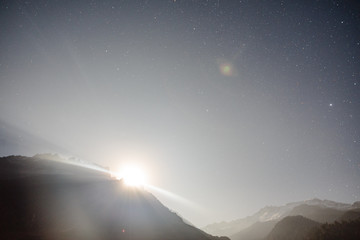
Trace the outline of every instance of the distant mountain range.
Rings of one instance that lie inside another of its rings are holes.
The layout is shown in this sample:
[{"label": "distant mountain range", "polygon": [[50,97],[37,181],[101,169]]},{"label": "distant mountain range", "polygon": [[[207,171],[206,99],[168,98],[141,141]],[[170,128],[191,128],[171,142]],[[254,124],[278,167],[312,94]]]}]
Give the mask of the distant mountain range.
[{"label": "distant mountain range", "polygon": [[161,239],[170,240],[194,239],[199,240],[229,240],[225,237],[214,237],[186,223],[176,214],[167,208],[150,193],[140,188],[133,188],[125,186],[123,182],[111,178],[107,172],[98,170],[100,166],[74,159],[65,159],[57,155],[37,155],[33,157],[12,156],[0,158],[0,233],[1,239],[20,239],[33,240],[37,239],[70,240],[126,239],[138,240],[142,239],[155,240]]},{"label": "distant mountain range", "polygon": [[[301,222],[300,226],[304,226],[304,229],[293,229],[290,231],[294,232],[298,231],[306,233],[310,229],[312,225],[319,226],[324,223],[332,223],[336,221],[355,220],[360,217],[359,202],[352,204],[339,203],[334,201],[315,199],[290,203],[283,206],[275,206],[265,207],[253,215],[248,217],[228,222],[216,223],[206,226],[203,230],[213,235],[229,236],[233,240],[240,240],[281,239],[279,232],[283,232],[283,235],[286,236],[288,231],[283,229],[290,229],[294,222]],[[300,239],[305,235],[297,234],[296,236]],[[299,224],[294,224],[294,226],[299,226]],[[283,239],[293,239],[289,237]]]},{"label": "distant mountain range", "polygon": [[[261,240],[330,240],[334,239],[349,240],[356,240],[360,239],[360,212],[356,210],[357,214],[356,219],[339,220],[344,217],[339,218],[339,219],[332,223],[327,223],[323,224],[309,219],[302,216],[290,216],[286,217],[278,222],[268,235]],[[345,215],[352,210],[345,212],[344,216]],[[242,238],[244,240],[247,238]]]}]

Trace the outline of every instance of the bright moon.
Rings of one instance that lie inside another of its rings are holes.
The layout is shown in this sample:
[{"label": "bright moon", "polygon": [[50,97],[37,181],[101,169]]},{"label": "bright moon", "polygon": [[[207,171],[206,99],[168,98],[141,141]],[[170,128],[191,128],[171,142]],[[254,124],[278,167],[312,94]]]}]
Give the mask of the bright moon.
[{"label": "bright moon", "polygon": [[136,186],[134,187],[142,186],[146,184],[146,177],[144,173],[141,169],[137,167],[132,166],[130,167],[126,167],[123,172],[122,176],[125,184],[129,186]]}]

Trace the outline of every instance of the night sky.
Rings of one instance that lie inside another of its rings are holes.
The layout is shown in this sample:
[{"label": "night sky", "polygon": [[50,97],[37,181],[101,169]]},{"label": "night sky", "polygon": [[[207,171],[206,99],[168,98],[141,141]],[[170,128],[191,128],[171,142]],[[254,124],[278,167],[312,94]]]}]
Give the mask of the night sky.
[{"label": "night sky", "polygon": [[107,166],[116,171],[129,161],[143,166],[151,184],[182,197],[178,199],[156,194],[163,203],[199,227],[217,221],[234,219],[252,214],[265,205],[277,205],[316,197],[349,203],[360,200],[360,5],[355,1],[189,1],[0,1],[0,156],[18,154],[31,156],[40,152],[54,152],[75,156]]}]

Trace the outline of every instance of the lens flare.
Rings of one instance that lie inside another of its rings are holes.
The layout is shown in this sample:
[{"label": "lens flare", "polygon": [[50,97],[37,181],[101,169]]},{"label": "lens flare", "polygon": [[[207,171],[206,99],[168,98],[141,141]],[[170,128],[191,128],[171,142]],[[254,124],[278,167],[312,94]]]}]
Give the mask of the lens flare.
[{"label": "lens flare", "polygon": [[232,62],[228,61],[224,59],[218,59],[217,61],[220,73],[225,76],[229,77],[236,76],[237,74],[237,72]]}]

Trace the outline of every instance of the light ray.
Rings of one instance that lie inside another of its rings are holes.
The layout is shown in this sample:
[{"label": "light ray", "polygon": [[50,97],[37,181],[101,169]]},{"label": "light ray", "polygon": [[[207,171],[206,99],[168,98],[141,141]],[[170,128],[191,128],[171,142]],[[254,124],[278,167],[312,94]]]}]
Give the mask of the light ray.
[{"label": "light ray", "polygon": [[147,184],[144,186],[150,190],[150,191],[152,190],[163,195],[164,196],[174,200],[185,205],[189,206],[193,208],[199,209],[202,208],[195,203],[183,197],[171,192],[155,186],[148,184]]}]

